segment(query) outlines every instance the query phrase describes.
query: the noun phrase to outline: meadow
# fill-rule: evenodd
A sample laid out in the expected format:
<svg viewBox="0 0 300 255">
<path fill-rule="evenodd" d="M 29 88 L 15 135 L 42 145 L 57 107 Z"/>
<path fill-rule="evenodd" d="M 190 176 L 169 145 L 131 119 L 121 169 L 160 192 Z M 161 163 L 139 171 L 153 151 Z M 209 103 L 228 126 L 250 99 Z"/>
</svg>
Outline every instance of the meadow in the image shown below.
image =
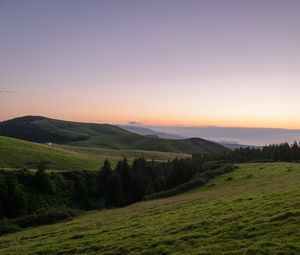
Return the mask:
<svg viewBox="0 0 300 255">
<path fill-rule="evenodd" d="M 36 169 L 39 162 L 44 161 L 50 162 L 49 166 L 49 170 L 99 170 L 103 165 L 104 159 L 109 159 L 110 162 L 114 167 L 120 159 L 121 160 L 125 157 L 127 157 L 130 163 L 134 158 L 143 157 L 148 160 L 166 161 L 170 159 L 174 159 L 176 157 L 189 157 L 190 155 L 186 154 L 163 152 L 131 150 L 119 150 L 81 147 L 57 145 L 49 145 L 41 144 L 0 136 L 0 168 L 5 169 L 18 169 L 23 168 Z"/>
<path fill-rule="evenodd" d="M 287 254 L 300 254 L 300 165 L 295 163 L 254 163 L 238 165 L 239 169 L 215 178 L 210 181 L 204 186 L 184 194 L 168 198 L 142 202 L 123 208 L 89 212 L 70 221 L 34 228 L 0 237 L 0 254 L 77 254 L 134 255 L 141 254 L 145 255 L 178 254 L 248 254 Z"/>
</svg>

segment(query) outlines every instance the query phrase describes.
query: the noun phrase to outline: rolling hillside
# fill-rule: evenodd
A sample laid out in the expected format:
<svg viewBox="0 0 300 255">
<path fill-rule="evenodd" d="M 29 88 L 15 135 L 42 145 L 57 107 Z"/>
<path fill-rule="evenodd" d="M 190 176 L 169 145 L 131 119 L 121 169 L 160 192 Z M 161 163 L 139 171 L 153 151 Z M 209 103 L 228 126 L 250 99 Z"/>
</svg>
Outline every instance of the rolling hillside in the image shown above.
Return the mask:
<svg viewBox="0 0 300 255">
<path fill-rule="evenodd" d="M 49 146 L 11 138 L 5 137 L 0 137 L 0 167 L 3 168 L 36 168 L 39 161 L 46 161 L 51 162 L 49 166 L 50 169 L 65 170 L 70 170 L 74 169 L 78 170 L 87 169 L 100 169 L 103 164 L 104 160 L 103 158 L 99 158 L 82 153 L 70 151 L 58 148 L 53 148 Z"/>
<path fill-rule="evenodd" d="M 300 206 L 299 202 L 300 192 L 300 165 L 288 163 L 270 163 L 266 164 L 246 164 L 240 165 L 240 169 L 228 174 L 215 178 L 206 185 L 191 192 L 170 198 L 138 203 L 125 208 L 88 213 L 68 222 L 34 228 L 0 237 L 0 254 L 15 254 L 107 254 L 121 255 L 149 254 L 154 255 L 167 254 L 228 254 L 278 254 L 295 255 L 300 254 Z"/>
<path fill-rule="evenodd" d="M 109 159 L 113 167 L 117 161 L 127 157 L 130 162 L 133 158 L 140 157 L 150 160 L 152 159 L 156 160 L 163 161 L 177 157 L 188 157 L 191 155 L 186 154 L 170 153 L 166 152 L 123 150 L 117 150 L 107 149 L 91 148 L 68 146 L 54 145 L 52 146 L 30 142 L 12 138 L 0 136 L 0 168 L 36 168 L 38 162 L 42 161 L 46 161 L 50 162 L 49 168 L 55 170 L 97 170 L 101 168 L 105 159 Z"/>
<path fill-rule="evenodd" d="M 220 145 L 203 139 L 197 138 L 184 139 L 180 140 L 164 139 L 139 135 L 122 129 L 116 126 L 104 124 L 97 124 L 81 123 L 57 120 L 47 118 L 38 116 L 28 116 L 5 121 L 0 123 L 0 135 L 36 142 L 43 143 L 49 142 L 61 144 L 90 147 L 95 147 L 112 149 L 131 150 L 138 150 L 157 151 L 181 153 L 191 154 L 204 153 L 220 153 L 228 150 Z"/>
</svg>

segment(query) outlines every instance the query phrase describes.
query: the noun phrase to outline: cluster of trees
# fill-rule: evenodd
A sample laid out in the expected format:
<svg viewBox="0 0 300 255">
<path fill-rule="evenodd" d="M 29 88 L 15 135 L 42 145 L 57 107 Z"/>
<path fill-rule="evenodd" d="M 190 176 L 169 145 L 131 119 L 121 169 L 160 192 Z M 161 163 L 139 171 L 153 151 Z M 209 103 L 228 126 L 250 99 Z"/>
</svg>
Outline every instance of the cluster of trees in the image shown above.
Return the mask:
<svg viewBox="0 0 300 255">
<path fill-rule="evenodd" d="M 204 173 L 211 172 L 220 167 L 220 163 L 209 163 L 197 158 L 177 159 L 164 163 L 152 161 L 147 161 L 143 158 L 135 159 L 130 165 L 125 157 L 122 161 L 119 161 L 114 170 L 106 159 L 103 166 L 95 178 L 90 178 L 88 174 L 85 178 L 80 178 L 77 184 L 77 189 L 75 193 L 75 200 L 78 208 L 85 209 L 93 209 L 101 207 L 120 207 L 140 201 L 146 196 L 168 190 L 172 189 L 197 177 Z M 206 178 L 211 178 L 214 174 L 212 174 Z"/>
<path fill-rule="evenodd" d="M 50 179 L 50 175 L 46 173 L 43 167 L 44 163 L 41 163 L 41 167 L 33 174 L 27 170 L 20 172 L 12 172 L 2 171 L 0 177 L 0 217 L 10 218 L 14 218 L 25 215 L 39 209 L 43 207 L 43 203 L 46 203 L 46 199 L 44 202 L 42 197 L 46 194 L 53 194 L 54 190 L 54 182 Z M 36 194 L 38 198 L 36 201 L 35 196 Z"/>
<path fill-rule="evenodd" d="M 181 187 L 179 190 L 185 190 L 190 186 L 186 185 L 183 189 L 181 185 L 196 179 L 200 176 L 207 180 L 217 174 L 222 172 L 214 170 L 222 168 L 223 163 L 213 162 L 205 162 L 203 159 L 196 157 L 184 159 L 177 159 L 167 162 L 163 162 L 147 161 L 142 158 L 135 159 L 130 165 L 126 158 L 118 162 L 114 170 L 107 159 L 100 171 L 82 171 L 46 172 L 47 162 L 41 162 L 38 167 L 38 170 L 34 172 L 26 170 L 16 171 L 0 171 L 0 217 L 10 219 L 27 216 L 39 212 L 43 209 L 48 208 L 69 208 L 85 210 L 115 207 L 120 207 L 140 201 L 147 196 Z M 199 181 L 193 182 L 194 187 L 199 182 Z"/>
<path fill-rule="evenodd" d="M 295 142 L 292 144 L 285 143 L 279 144 L 275 144 L 262 147 L 251 147 L 239 148 L 233 151 L 224 154 L 196 155 L 204 160 L 204 161 L 221 160 L 234 163 L 241 163 L 255 161 L 287 161 L 285 162 L 294 161 L 300 161 L 300 143 Z"/>
</svg>

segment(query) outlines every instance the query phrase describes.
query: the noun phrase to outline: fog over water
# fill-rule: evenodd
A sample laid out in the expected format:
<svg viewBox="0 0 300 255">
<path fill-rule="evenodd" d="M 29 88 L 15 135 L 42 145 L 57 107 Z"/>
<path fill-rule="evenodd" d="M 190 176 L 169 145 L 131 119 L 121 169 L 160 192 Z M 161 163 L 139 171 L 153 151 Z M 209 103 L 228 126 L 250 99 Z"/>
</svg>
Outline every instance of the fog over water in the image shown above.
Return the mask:
<svg viewBox="0 0 300 255">
<path fill-rule="evenodd" d="M 210 140 L 219 141 L 226 141 L 237 142 L 241 144 L 254 145 L 266 145 L 276 143 L 281 143 L 286 142 L 291 143 L 295 141 L 300 141 L 300 130 L 279 129 L 267 128 L 258 128 L 218 127 L 211 126 L 199 127 L 168 126 L 148 126 L 148 128 L 162 132 L 172 133 L 178 135 L 185 137 L 199 137 Z"/>
</svg>

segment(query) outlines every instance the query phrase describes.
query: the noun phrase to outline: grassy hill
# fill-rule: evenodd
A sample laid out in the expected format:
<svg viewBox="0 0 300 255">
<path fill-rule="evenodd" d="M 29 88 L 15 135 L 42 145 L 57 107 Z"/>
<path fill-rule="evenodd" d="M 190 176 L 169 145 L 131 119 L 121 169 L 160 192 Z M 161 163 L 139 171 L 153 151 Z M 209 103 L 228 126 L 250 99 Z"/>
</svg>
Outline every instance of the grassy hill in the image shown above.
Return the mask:
<svg viewBox="0 0 300 255">
<path fill-rule="evenodd" d="M 107 149 L 92 147 L 80 147 L 64 145 L 54 145 L 55 148 L 60 148 L 68 151 L 72 151 L 76 152 L 83 153 L 87 155 L 98 157 L 105 159 L 109 159 L 111 161 L 116 161 L 124 158 L 125 156 L 130 161 L 135 158 L 144 158 L 148 160 L 162 161 L 166 161 L 170 159 L 191 157 L 191 155 L 189 154 L 178 153 L 166 152 L 155 151 L 133 150 L 125 150 Z"/>
<path fill-rule="evenodd" d="M 49 142 L 61 144 L 90 147 L 95 147 L 112 149 L 131 150 L 138 150 L 157 151 L 181 153 L 191 154 L 202 153 L 220 153 L 228 150 L 220 145 L 203 139 L 197 138 L 178 140 L 164 139 L 146 136 L 138 135 L 122 129 L 116 126 L 104 124 L 97 124 L 81 123 L 57 120 L 36 116 L 28 116 L 2 122 L 0 124 L 0 135 L 41 143 Z"/>
<path fill-rule="evenodd" d="M 20 168 L 24 167 L 29 168 L 36 168 L 38 162 L 43 161 L 48 161 L 52 163 L 48 166 L 52 169 L 66 170 L 75 169 L 100 169 L 105 159 L 88 155 L 83 153 L 70 151 L 58 148 L 53 148 L 49 146 L 6 137 L 0 137 L 0 168 Z"/>
<path fill-rule="evenodd" d="M 191 192 L 170 198 L 138 203 L 125 208 L 88 213 L 68 222 L 34 228 L 21 232 L 0 237 L 0 254 L 103 254 L 126 255 L 149 254 L 153 255 L 170 254 L 265 254 L 300 254 L 300 205 L 299 201 L 300 193 L 300 165 L 288 163 L 266 163 L 264 164 L 246 164 L 240 165 L 240 169 L 212 180 L 205 186 Z"/>
<path fill-rule="evenodd" d="M 183 154 L 162 152 L 148 151 L 117 150 L 107 149 L 91 148 L 68 146 L 62 146 L 58 145 L 52 146 L 40 144 L 7 137 L 0 136 L 0 168 L 36 168 L 37 163 L 41 161 L 47 161 L 52 163 L 49 166 L 50 169 L 59 170 L 96 170 L 101 168 L 105 159 L 109 159 L 113 166 L 115 165 L 117 161 L 126 157 L 131 161 L 133 158 L 140 157 L 150 160 L 152 159 L 164 161 L 178 157 L 187 157 L 191 155 Z"/>
</svg>

